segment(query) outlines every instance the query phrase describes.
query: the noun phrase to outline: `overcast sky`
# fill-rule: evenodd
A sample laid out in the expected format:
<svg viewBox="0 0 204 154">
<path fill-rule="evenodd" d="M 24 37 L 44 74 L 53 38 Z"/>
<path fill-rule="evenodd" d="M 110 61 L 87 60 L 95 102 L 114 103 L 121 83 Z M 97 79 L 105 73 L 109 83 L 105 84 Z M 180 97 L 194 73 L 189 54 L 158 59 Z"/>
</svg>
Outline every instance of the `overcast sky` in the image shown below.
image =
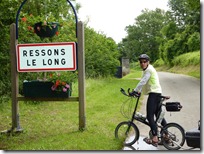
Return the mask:
<svg viewBox="0 0 204 154">
<path fill-rule="evenodd" d="M 79 10 L 78 16 L 79 20 L 83 21 L 83 22 L 87 20 L 89 18 L 88 26 L 92 27 L 93 29 L 97 31 L 101 31 L 108 37 L 112 37 L 116 42 L 117 43 L 121 41 L 126 36 L 125 27 L 129 25 L 133 25 L 136 17 L 142 13 L 140 12 L 146 8 L 147 8 L 151 10 L 155 10 L 155 8 L 160 8 L 165 10 L 169 9 L 168 8 L 167 4 L 168 0 L 76 0 L 76 2 L 81 4 L 81 8 Z"/>
</svg>

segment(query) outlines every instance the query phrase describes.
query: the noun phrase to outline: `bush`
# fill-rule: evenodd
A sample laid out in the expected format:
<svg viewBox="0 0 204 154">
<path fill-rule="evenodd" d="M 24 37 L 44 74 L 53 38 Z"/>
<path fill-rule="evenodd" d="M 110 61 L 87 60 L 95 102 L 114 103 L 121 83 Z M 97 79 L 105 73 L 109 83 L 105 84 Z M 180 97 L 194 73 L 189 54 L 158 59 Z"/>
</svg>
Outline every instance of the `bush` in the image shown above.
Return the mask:
<svg viewBox="0 0 204 154">
<path fill-rule="evenodd" d="M 189 50 L 189 51 L 193 51 L 201 49 L 200 48 L 200 33 L 198 32 L 196 32 L 191 35 L 190 36 L 187 42 L 187 43 Z"/>
<path fill-rule="evenodd" d="M 161 58 L 157 60 L 156 61 L 153 65 L 156 67 L 162 66 L 166 64 L 164 62 Z"/>
<path fill-rule="evenodd" d="M 85 50 L 85 62 L 86 77 L 90 78 L 101 77 L 99 76 L 105 77 L 110 76 L 114 76 L 117 70 L 117 66 L 120 66 L 119 55 L 119 53 L 117 49 L 117 45 L 113 39 L 111 38 L 107 38 L 106 35 L 99 33 L 88 27 L 85 27 L 85 45 L 86 43 Z"/>
<path fill-rule="evenodd" d="M 0 68 L 1 66 L 0 79 L 0 97 L 1 95 L 0 100 L 0 104 L 5 103 L 7 103 L 11 96 L 11 78 L 10 63 L 8 63 L 9 59 L 9 57 L 5 55 L 1 54 L 3 55 L 0 55 L 1 64 Z"/>
<path fill-rule="evenodd" d="M 196 52 L 191 52 L 184 54 L 181 55 L 175 58 L 174 58 L 172 62 L 174 66 L 175 66 L 179 65 L 183 67 L 192 65 L 196 66 L 194 65 L 199 65 L 200 63 L 200 51 L 194 51 Z"/>
</svg>

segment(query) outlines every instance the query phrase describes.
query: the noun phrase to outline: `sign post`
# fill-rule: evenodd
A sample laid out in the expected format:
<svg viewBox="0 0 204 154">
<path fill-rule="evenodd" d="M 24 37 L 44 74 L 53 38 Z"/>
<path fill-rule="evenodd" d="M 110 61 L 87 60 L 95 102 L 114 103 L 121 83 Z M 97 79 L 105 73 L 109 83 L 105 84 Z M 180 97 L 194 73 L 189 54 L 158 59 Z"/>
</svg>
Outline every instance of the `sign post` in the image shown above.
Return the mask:
<svg viewBox="0 0 204 154">
<path fill-rule="evenodd" d="M 15 39 L 16 33 L 15 25 L 13 22 L 10 27 L 10 47 L 11 65 L 11 83 L 12 87 L 11 91 L 12 107 L 12 129 L 7 131 L 9 132 L 15 129 L 20 128 L 19 121 L 19 108 L 18 99 L 17 99 L 19 91 L 18 80 L 19 78 L 16 65 L 17 64 L 16 59 L 16 53 L 15 55 L 17 40 Z M 17 130 L 15 131 L 21 131 L 21 129 Z"/>
<path fill-rule="evenodd" d="M 83 24 L 82 22 L 78 22 L 78 35 L 77 33 L 78 41 L 78 73 L 79 77 L 78 80 L 79 98 L 79 129 L 84 129 L 85 127 L 86 120 L 85 111 L 85 81 L 85 68 L 84 45 L 84 29 Z"/>
<path fill-rule="evenodd" d="M 73 42 L 44 43 L 40 44 L 41 43 L 35 44 L 18 44 L 18 20 L 21 8 L 27 0 L 24 0 L 19 8 L 16 18 L 16 23 L 11 24 L 10 29 L 10 49 L 11 63 L 11 67 L 12 101 L 12 125 L 11 129 L 6 131 L 8 133 L 15 131 L 20 132 L 23 130 L 20 126 L 19 115 L 19 104 L 18 106 L 19 101 L 79 101 L 79 130 L 84 130 L 86 125 L 85 116 L 85 75 L 84 40 L 84 30 L 83 23 L 77 20 L 76 12 L 73 7 L 73 6 L 69 0 L 66 1 L 71 5 L 74 12 L 76 20 L 76 36 L 78 41 L 77 43 Z M 76 71 L 78 68 L 78 91 L 79 95 L 78 97 L 60 98 L 35 98 L 19 97 L 19 87 L 18 83 L 19 79 L 18 72 L 35 72 L 58 71 Z"/>
<path fill-rule="evenodd" d="M 19 109 L 18 102 L 21 101 L 63 101 L 79 101 L 79 130 L 84 130 L 86 126 L 85 105 L 85 78 L 84 43 L 84 34 L 83 23 L 79 21 L 78 26 L 78 55 L 76 52 L 76 43 L 72 42 L 61 43 L 59 44 L 51 43 L 45 44 L 41 47 L 42 44 L 21 44 L 17 45 L 17 41 L 15 38 L 15 24 L 11 24 L 11 41 L 10 45 L 11 53 L 11 70 L 12 80 L 11 78 L 12 86 L 12 126 L 11 130 L 6 131 L 11 133 L 15 128 L 17 132 L 22 131 L 19 122 Z M 78 66 L 78 89 L 79 97 L 61 98 L 31 98 L 19 97 L 18 94 L 19 87 L 18 86 L 18 72 L 35 72 L 42 71 L 40 72 L 48 71 L 53 70 L 51 71 L 60 70 L 76 70 Z M 52 61 L 43 66 L 43 60 Z M 43 51 L 48 48 L 47 52 Z M 57 53 L 59 55 L 52 56 Z M 44 58 L 40 57 L 44 54 Z M 42 55 L 37 55 L 41 53 L 40 50 Z M 61 54 L 63 55 L 61 58 Z M 31 61 L 31 57 L 33 57 Z"/>
</svg>

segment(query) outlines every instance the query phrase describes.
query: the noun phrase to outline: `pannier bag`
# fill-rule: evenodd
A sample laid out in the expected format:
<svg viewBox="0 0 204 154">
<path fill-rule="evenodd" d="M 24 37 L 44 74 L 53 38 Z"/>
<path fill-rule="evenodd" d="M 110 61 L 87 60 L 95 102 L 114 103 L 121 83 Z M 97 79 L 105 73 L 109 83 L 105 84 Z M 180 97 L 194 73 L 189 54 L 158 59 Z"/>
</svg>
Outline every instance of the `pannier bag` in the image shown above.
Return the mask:
<svg viewBox="0 0 204 154">
<path fill-rule="evenodd" d="M 180 103 L 181 102 L 166 102 L 166 110 L 168 111 L 172 111 L 177 112 L 175 111 L 180 111 L 182 107 Z"/>
<path fill-rule="evenodd" d="M 200 132 L 200 119 L 198 122 L 198 128 L 194 128 L 186 132 L 185 135 L 186 141 L 188 146 L 191 147 L 195 148 L 199 148 L 201 147 L 200 144 L 201 146 L 200 140 L 201 142 L 200 135 L 201 137 Z"/>
<path fill-rule="evenodd" d="M 197 129 L 197 128 L 193 128 L 195 129 L 192 129 L 186 132 L 185 134 L 186 142 L 189 147 L 200 148 L 200 130 Z"/>
</svg>

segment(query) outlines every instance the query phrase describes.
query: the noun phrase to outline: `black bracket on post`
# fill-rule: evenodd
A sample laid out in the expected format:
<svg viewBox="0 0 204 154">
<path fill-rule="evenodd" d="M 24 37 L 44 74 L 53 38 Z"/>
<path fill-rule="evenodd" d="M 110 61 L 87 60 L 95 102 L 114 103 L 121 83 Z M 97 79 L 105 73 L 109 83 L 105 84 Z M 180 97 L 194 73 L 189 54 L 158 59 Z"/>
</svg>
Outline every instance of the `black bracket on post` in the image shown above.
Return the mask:
<svg viewBox="0 0 204 154">
<path fill-rule="evenodd" d="M 18 39 L 18 21 L 20 13 L 21 10 L 23 6 L 26 2 L 28 0 L 24 0 L 21 4 L 17 12 L 16 19 L 16 39 Z M 77 27 L 78 19 L 76 11 L 74 7 L 70 1 L 68 0 L 67 1 L 72 8 L 73 12 L 74 12 L 75 18 L 76 32 L 76 39 L 77 37 Z"/>
</svg>

